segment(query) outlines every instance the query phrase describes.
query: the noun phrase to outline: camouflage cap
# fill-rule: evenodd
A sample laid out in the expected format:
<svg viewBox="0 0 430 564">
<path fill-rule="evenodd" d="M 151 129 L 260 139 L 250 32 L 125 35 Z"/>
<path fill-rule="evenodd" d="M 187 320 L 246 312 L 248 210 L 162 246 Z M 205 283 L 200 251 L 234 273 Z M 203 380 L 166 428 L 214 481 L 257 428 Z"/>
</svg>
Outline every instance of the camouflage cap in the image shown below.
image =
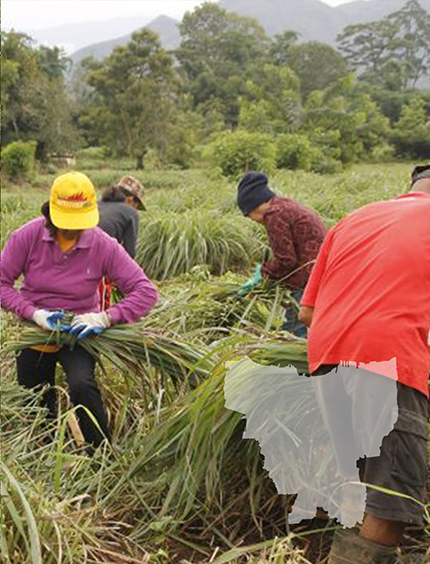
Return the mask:
<svg viewBox="0 0 430 564">
<path fill-rule="evenodd" d="M 137 179 L 132 176 L 127 175 L 122 177 L 120 181 L 118 182 L 118 186 L 123 188 L 131 192 L 136 201 L 138 205 L 138 209 L 147 211 L 142 201 L 142 199 L 144 192 L 144 187 L 142 183 Z"/>
</svg>

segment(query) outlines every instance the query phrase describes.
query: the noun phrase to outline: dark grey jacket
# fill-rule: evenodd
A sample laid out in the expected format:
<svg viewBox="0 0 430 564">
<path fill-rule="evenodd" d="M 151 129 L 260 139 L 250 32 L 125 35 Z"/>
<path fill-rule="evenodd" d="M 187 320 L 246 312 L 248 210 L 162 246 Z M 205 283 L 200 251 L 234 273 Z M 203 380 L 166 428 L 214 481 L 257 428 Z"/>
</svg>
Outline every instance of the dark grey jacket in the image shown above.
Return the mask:
<svg viewBox="0 0 430 564">
<path fill-rule="evenodd" d="M 99 227 L 105 232 L 117 240 L 121 244 L 132 258 L 135 258 L 136 252 L 136 247 L 139 225 L 139 214 L 135 209 L 121 202 L 106 202 L 100 201 L 98 204 L 100 215 L 100 220 Z"/>
</svg>

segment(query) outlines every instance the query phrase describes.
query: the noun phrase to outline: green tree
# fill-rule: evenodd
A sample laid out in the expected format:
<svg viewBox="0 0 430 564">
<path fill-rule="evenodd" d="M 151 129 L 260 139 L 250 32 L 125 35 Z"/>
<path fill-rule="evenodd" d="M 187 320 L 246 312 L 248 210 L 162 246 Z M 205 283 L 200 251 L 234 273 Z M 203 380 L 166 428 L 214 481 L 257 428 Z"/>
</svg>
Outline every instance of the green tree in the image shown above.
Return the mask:
<svg viewBox="0 0 430 564">
<path fill-rule="evenodd" d="M 70 65 L 70 60 L 65 55 L 64 51 L 58 47 L 48 47 L 41 45 L 36 51 L 36 55 L 38 66 L 41 70 L 43 70 L 48 77 L 52 79 L 59 79 L 63 78 L 64 74 L 68 69 Z"/>
<path fill-rule="evenodd" d="M 92 98 L 91 109 L 84 119 L 86 125 L 90 119 L 96 125 L 99 139 L 119 155 L 134 156 L 137 168 L 143 168 L 145 154 L 151 148 L 157 150 L 162 162 L 168 145 L 170 130 L 175 108 L 177 87 L 172 57 L 165 52 L 155 34 L 145 29 L 132 35 L 131 41 L 125 46 L 117 47 L 109 57 L 99 62 L 92 60 L 86 62 L 87 71 L 86 76 L 89 85 L 94 89 Z"/>
<path fill-rule="evenodd" d="M 267 64 L 262 67 L 253 68 L 253 78 L 246 82 L 246 93 L 241 99 L 239 125 L 245 129 L 251 131 L 275 134 L 296 131 L 300 125 L 302 117 L 299 80 L 292 70 L 286 67 L 282 67 Z"/>
<path fill-rule="evenodd" d="M 391 56 L 396 44 L 395 38 L 398 32 L 397 24 L 387 19 L 366 24 L 359 24 L 347 26 L 344 30 L 337 38 L 338 45 L 345 58 L 352 68 L 362 72 L 367 72 L 375 76 L 379 74 L 382 67 Z"/>
<path fill-rule="evenodd" d="M 388 16 L 388 20 L 392 22 L 398 30 L 398 39 L 394 55 L 397 60 L 404 62 L 405 66 L 405 75 L 403 85 L 404 89 L 409 87 L 414 88 L 422 77 L 427 76 L 430 68 L 430 15 L 420 4 L 417 0 L 408 0 L 404 7 L 398 11 Z"/>
<path fill-rule="evenodd" d="M 347 74 L 347 63 L 340 53 L 335 48 L 316 41 L 311 41 L 300 45 L 292 46 L 288 51 L 286 62 L 299 78 L 301 86 L 301 92 L 305 100 L 314 90 L 323 90 Z"/>
<path fill-rule="evenodd" d="M 403 90 L 414 88 L 420 79 L 428 74 L 430 66 L 430 16 L 427 11 L 423 9 L 417 0 L 408 0 L 404 7 L 400 10 L 379 21 L 363 24 L 347 26 L 337 39 L 340 49 L 353 69 L 358 70 L 361 78 L 375 84 L 382 85 L 388 89 Z"/>
<path fill-rule="evenodd" d="M 404 105 L 400 118 L 393 131 L 392 140 L 396 150 L 397 155 L 402 158 L 409 158 L 428 159 L 430 152 L 430 121 L 425 108 L 425 102 L 421 96 L 415 95 L 408 103 Z"/>
<path fill-rule="evenodd" d="M 179 27 L 182 40 L 176 55 L 180 63 L 181 70 L 187 82 L 187 86 L 193 98 L 194 108 L 201 107 L 211 101 L 218 100 L 222 109 L 226 125 L 237 126 L 239 111 L 239 98 L 244 92 L 249 66 L 262 57 L 267 56 L 268 40 L 262 27 L 254 20 L 229 13 L 214 3 L 206 3 L 191 12 L 186 13 Z"/>
<path fill-rule="evenodd" d="M 79 143 L 79 136 L 73 124 L 73 108 L 66 92 L 64 77 L 65 59 L 60 49 L 44 47 L 34 48 L 32 39 L 24 34 L 11 32 L 2 34 L 2 138 L 3 144 L 18 140 L 35 140 L 37 144 L 37 158 L 44 159 L 49 152 L 60 152 L 72 150 Z"/>
<path fill-rule="evenodd" d="M 389 135 L 389 120 L 382 115 L 377 105 L 366 92 L 355 82 L 354 77 L 350 75 L 342 79 L 324 91 L 317 91 L 311 94 L 305 107 L 306 128 L 311 139 L 324 150 L 332 158 L 338 158 L 345 164 L 350 163 L 369 156 L 373 149 L 386 141 Z"/>
<path fill-rule="evenodd" d="M 292 47 L 296 45 L 299 39 L 300 35 L 299 33 L 291 30 L 287 31 L 275 36 L 272 41 L 269 51 L 270 61 L 277 65 L 282 66 L 288 66 L 290 59 L 290 54 Z"/>
</svg>

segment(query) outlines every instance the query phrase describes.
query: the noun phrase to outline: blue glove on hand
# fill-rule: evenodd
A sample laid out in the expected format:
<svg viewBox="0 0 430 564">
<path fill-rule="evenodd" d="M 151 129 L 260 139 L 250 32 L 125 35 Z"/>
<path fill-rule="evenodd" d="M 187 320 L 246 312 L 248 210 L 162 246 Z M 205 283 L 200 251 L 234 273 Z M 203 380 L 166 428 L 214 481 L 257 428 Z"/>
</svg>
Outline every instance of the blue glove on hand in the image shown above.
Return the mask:
<svg viewBox="0 0 430 564">
<path fill-rule="evenodd" d="M 262 270 L 262 264 L 257 264 L 255 271 L 254 276 L 250 279 L 240 288 L 238 292 L 238 296 L 243 297 L 248 294 L 261 283 L 263 279 Z"/>
<path fill-rule="evenodd" d="M 47 331 L 55 331 L 58 327 L 59 322 L 65 318 L 65 313 L 61 311 L 51 311 L 40 309 L 35 311 L 33 315 L 32 320 L 39 326 L 43 329 Z M 60 323 L 60 330 L 65 330 L 66 326 Z"/>
<path fill-rule="evenodd" d="M 90 335 L 97 335 L 106 329 L 111 325 L 109 317 L 106 312 L 101 312 L 99 313 L 89 313 L 75 316 L 72 321 L 71 325 L 70 334 L 78 336 L 77 339 L 82 339 Z"/>
</svg>

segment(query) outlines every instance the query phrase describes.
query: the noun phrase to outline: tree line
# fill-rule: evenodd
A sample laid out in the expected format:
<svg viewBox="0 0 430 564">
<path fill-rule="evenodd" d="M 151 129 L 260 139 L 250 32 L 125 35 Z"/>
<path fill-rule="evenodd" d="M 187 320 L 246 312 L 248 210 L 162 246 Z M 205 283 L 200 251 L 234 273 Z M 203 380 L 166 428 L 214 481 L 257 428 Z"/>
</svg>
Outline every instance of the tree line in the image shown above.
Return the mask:
<svg viewBox="0 0 430 564">
<path fill-rule="evenodd" d="M 101 146 L 111 155 L 134 157 L 137 168 L 143 168 L 150 153 L 160 167 L 173 165 L 185 168 L 196 164 L 208 154 L 217 155 L 254 144 L 257 152 L 269 142 L 276 150 L 275 160 L 279 167 L 330 170 L 360 160 L 399 157 L 427 158 L 430 153 L 430 89 L 427 81 L 430 73 L 430 16 L 416 0 L 409 0 L 402 9 L 377 22 L 347 26 L 337 39 L 337 48 L 314 41 L 302 43 L 298 34 L 291 30 L 270 39 L 257 21 L 227 12 L 216 4 L 207 3 L 186 14 L 180 24 L 181 44 L 176 51 L 166 52 L 155 33 L 145 29 L 134 33 L 128 45 L 118 47 L 104 60 L 84 59 L 79 70 L 79 88 L 67 82 L 68 61 L 61 49 L 36 46 L 26 34 L 11 32 L 2 34 L 2 136 L 4 145 L 17 140 L 37 141 L 37 156 L 43 160 L 49 153 L 71 151 L 78 147 Z"/>
</svg>

